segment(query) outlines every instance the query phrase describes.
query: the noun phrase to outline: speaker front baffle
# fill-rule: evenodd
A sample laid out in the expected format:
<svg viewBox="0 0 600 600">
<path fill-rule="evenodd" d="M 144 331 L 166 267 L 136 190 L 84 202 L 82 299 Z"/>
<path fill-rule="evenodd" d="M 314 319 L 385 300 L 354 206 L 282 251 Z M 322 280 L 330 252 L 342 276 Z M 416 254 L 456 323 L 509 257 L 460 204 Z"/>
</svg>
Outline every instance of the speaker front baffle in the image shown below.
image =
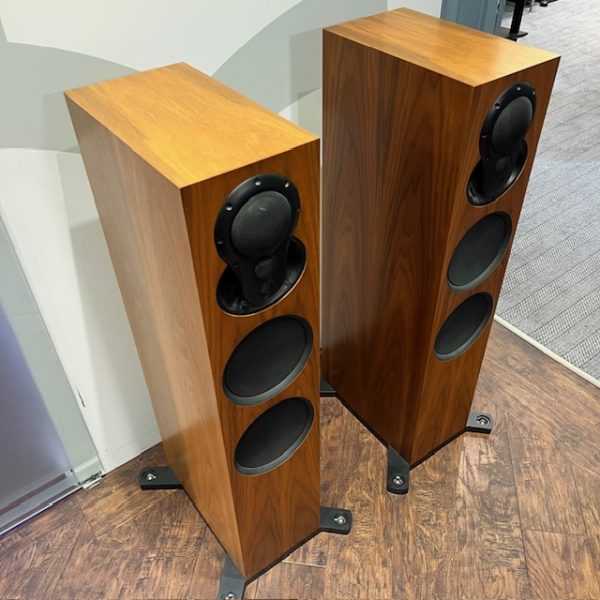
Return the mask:
<svg viewBox="0 0 600 600">
<path fill-rule="evenodd" d="M 406 493 L 410 469 L 464 431 L 489 432 L 492 424 L 490 415 L 469 412 L 494 312 L 559 60 L 557 56 L 403 8 L 332 27 L 324 31 L 323 62 L 323 376 L 340 398 L 388 447 L 388 491 Z"/>
<path fill-rule="evenodd" d="M 139 478 L 143 489 L 182 486 L 227 552 L 218 597 L 241 598 L 246 584 L 319 531 L 349 533 L 352 517 L 348 510 L 320 506 L 319 431 L 319 139 L 183 63 L 68 91 L 67 101 L 152 400 L 169 466 L 144 468 Z"/>
</svg>

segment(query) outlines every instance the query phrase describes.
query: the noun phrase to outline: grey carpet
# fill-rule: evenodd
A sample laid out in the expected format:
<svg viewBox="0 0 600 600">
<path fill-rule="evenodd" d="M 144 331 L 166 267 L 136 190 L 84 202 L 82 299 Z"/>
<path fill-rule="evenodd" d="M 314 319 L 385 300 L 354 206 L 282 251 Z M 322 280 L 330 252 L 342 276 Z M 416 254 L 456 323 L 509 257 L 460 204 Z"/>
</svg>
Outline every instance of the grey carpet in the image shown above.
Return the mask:
<svg viewBox="0 0 600 600">
<path fill-rule="evenodd" d="M 600 381 L 600 2 L 586 2 L 579 0 L 559 0 L 545 8 L 536 6 L 533 13 L 525 12 L 522 27 L 530 34 L 519 42 L 561 53 L 562 58 L 526 197 L 497 311 L 498 316 L 588 374 Z"/>
</svg>

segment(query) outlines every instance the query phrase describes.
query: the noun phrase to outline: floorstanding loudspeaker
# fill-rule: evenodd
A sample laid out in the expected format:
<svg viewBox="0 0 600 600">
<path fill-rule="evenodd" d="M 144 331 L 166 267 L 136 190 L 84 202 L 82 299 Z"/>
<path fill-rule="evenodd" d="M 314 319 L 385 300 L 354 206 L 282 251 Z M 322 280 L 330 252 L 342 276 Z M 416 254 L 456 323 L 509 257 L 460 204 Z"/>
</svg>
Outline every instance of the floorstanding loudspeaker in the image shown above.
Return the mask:
<svg viewBox="0 0 600 600">
<path fill-rule="evenodd" d="M 319 485 L 319 139 L 186 65 L 178 64 L 69 91 L 67 100 L 148 385 L 170 467 L 228 553 L 240 578 L 251 578 L 308 537 L 324 528 Z M 342 511 L 345 525 L 350 517 Z"/>
<path fill-rule="evenodd" d="M 410 466 L 414 466 L 465 429 L 491 323 L 559 60 L 558 56 L 405 9 L 400 9 L 328 28 L 324 33 L 323 228 L 323 375 L 347 406 Z"/>
</svg>

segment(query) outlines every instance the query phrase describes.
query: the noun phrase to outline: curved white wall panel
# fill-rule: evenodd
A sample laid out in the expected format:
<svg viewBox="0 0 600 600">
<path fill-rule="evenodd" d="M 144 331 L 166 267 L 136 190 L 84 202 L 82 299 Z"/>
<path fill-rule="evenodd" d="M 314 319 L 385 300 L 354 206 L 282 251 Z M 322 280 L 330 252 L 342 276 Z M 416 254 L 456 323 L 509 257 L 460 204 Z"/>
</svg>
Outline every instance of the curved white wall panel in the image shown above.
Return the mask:
<svg viewBox="0 0 600 600">
<path fill-rule="evenodd" d="M 16 3 L 10 0 L 0 0 L 0 15 L 8 41 L 57 48 L 93 56 L 141 70 L 175 62 L 186 61 L 209 74 L 213 73 L 224 61 L 269 23 L 301 0 L 228 0 L 224 2 L 212 2 L 185 0 L 174 0 L 167 2 L 156 0 L 105 0 L 101 2 L 83 2 L 76 0 L 21 0 Z"/>
<path fill-rule="evenodd" d="M 78 154 L 3 148 L 0 152 L 0 211 L 41 313 L 71 383 L 80 399 L 83 416 L 93 437 L 104 468 L 110 470 L 158 441 L 159 436 L 145 383 L 81 158 Z"/>
<path fill-rule="evenodd" d="M 388 10 L 392 10 L 403 7 L 408 7 L 430 15 L 439 17 L 441 13 L 442 0 L 387 0 L 387 6 Z"/>
</svg>

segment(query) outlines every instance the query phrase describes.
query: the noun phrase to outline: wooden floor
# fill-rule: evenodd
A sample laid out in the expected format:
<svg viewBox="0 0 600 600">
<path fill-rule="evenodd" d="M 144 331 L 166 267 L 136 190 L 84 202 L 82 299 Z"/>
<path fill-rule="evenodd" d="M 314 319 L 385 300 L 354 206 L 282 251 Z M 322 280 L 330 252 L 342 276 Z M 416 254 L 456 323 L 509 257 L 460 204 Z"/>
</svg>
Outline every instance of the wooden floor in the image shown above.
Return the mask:
<svg viewBox="0 0 600 600">
<path fill-rule="evenodd" d="M 354 514 L 354 529 L 348 537 L 321 534 L 247 587 L 246 598 L 407 599 L 600 599 L 600 391 L 498 325 L 494 325 L 474 405 L 493 414 L 497 423 L 490 437 L 469 434 L 462 436 L 413 471 L 409 495 L 395 497 L 384 492 L 385 450 L 334 398 L 322 401 L 322 503 L 350 508 Z M 135 478 L 141 466 L 163 463 L 162 449 L 158 446 L 109 475 L 96 488 L 76 494 L 0 539 L 0 598 L 50 599 L 55 598 L 215 598 L 224 553 L 182 491 L 141 492 Z"/>
</svg>

